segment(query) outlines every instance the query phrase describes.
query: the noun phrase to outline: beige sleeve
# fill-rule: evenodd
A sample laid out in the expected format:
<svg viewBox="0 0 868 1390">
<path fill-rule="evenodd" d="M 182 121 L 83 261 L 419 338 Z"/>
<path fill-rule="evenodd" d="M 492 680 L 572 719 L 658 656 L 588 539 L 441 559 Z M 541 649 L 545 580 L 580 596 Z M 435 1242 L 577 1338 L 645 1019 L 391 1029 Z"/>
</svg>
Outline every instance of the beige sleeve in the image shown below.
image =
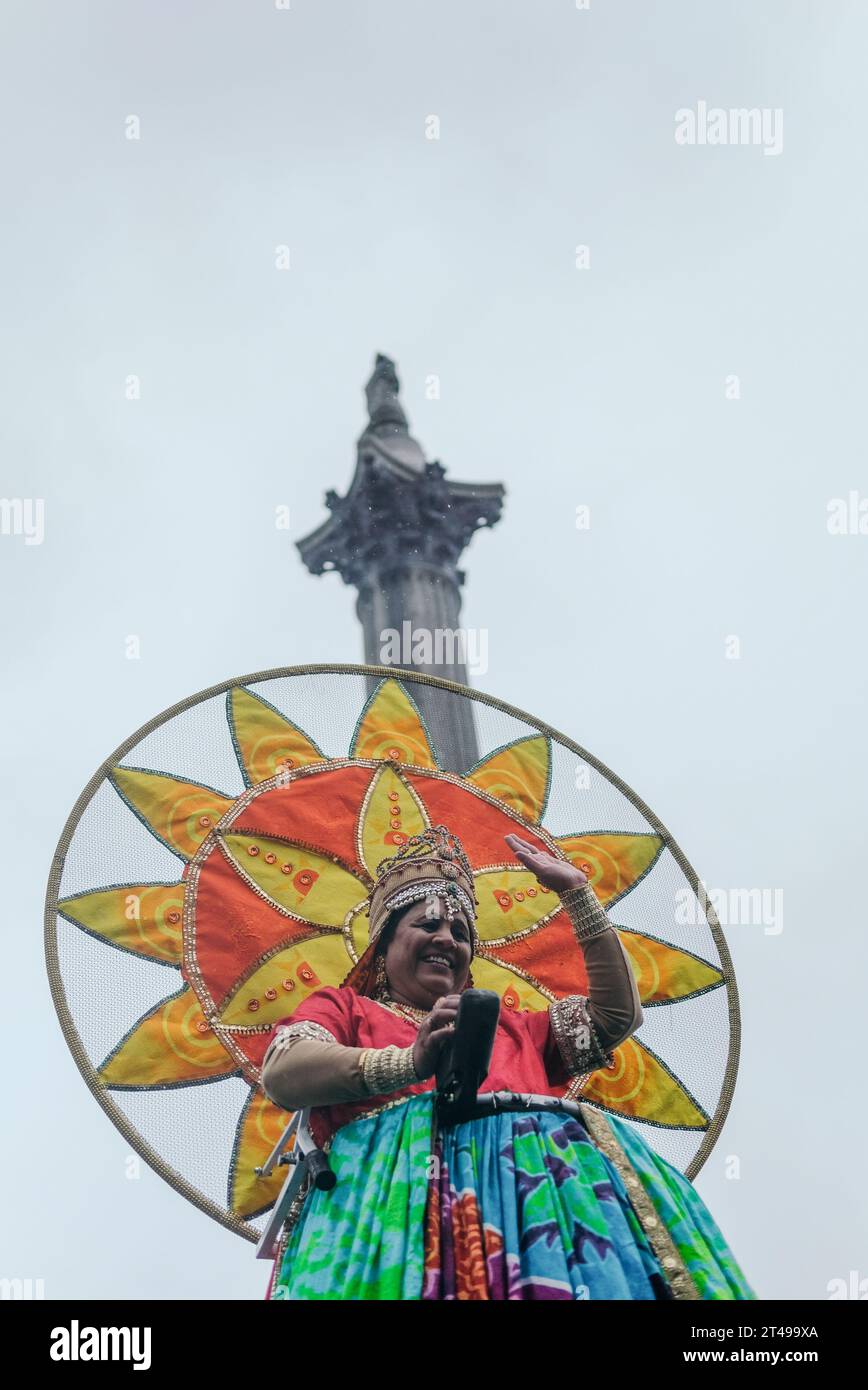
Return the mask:
<svg viewBox="0 0 868 1390">
<path fill-rule="evenodd" d="M 261 1078 L 264 1091 L 274 1103 L 288 1110 L 349 1102 L 373 1095 L 394 1091 L 418 1081 L 413 1061 L 413 1047 L 362 1048 L 340 1044 L 319 1024 L 300 1022 L 279 1028 L 263 1059 Z"/>
<path fill-rule="evenodd" d="M 262 1084 L 266 1094 L 274 1103 L 287 1110 L 352 1101 L 369 1095 L 362 1068 L 364 1049 L 305 1037 L 288 1038 L 278 1049 L 272 1044 L 263 1061 Z"/>
<path fill-rule="evenodd" d="M 600 1049 L 607 1051 L 621 1043 L 642 1025 L 643 1014 L 634 971 L 618 934 L 588 883 L 559 895 L 573 923 L 584 956 L 588 978 L 587 1011 Z"/>
</svg>

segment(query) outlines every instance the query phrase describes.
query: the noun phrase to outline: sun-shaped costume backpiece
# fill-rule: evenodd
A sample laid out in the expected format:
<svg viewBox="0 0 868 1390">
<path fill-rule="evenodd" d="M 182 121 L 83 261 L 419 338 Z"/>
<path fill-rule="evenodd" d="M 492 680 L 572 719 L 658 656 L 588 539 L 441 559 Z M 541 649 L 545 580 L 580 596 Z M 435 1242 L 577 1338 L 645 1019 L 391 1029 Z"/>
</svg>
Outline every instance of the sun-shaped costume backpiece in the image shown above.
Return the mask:
<svg viewBox="0 0 868 1390">
<path fill-rule="evenodd" d="M 644 1013 L 643 1027 L 614 1051 L 615 1063 L 560 1091 L 620 1121 L 691 1178 L 709 1154 L 732 1098 L 738 1053 L 738 1008 L 734 977 L 723 934 L 692 869 L 671 835 L 634 793 L 587 751 L 526 713 L 451 682 L 373 667 L 337 666 L 270 671 L 202 692 L 158 717 L 110 756 L 78 799 L 57 849 L 47 899 L 47 956 L 54 999 L 67 1041 L 90 1089 L 129 1142 L 166 1180 L 215 1219 L 257 1241 L 285 1173 L 256 1174 L 286 1126 L 287 1116 L 261 1089 L 261 1065 L 273 1026 L 326 985 L 370 991 L 378 936 L 393 908 L 435 888 L 464 906 L 473 929 L 472 983 L 499 995 L 501 1011 L 541 1010 L 589 988 L 582 952 L 560 898 L 512 855 L 504 837 L 510 833 L 580 868 L 614 924 L 634 970 Z M 444 701 L 470 702 L 482 758 L 462 774 L 444 769 L 412 693 L 419 683 L 439 686 Z"/>
</svg>

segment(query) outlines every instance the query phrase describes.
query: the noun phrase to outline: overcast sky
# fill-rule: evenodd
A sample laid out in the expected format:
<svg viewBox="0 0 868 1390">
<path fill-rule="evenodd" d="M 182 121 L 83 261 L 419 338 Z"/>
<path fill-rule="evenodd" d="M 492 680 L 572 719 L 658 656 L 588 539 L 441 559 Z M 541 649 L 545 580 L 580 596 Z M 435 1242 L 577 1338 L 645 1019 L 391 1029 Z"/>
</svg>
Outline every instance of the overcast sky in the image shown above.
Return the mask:
<svg viewBox="0 0 868 1390">
<path fill-rule="evenodd" d="M 268 1270 L 249 1246 L 194 1209 L 152 1172 L 127 1180 L 128 1146 L 83 1085 L 54 1016 L 43 960 L 42 909 L 51 857 L 69 811 L 96 768 L 127 735 L 177 700 L 233 676 L 284 665 L 364 659 L 352 592 L 337 576 L 311 577 L 292 544 L 325 519 L 324 490 L 346 491 L 365 414 L 362 388 L 378 350 L 395 357 L 414 434 L 455 480 L 505 483 L 504 518 L 467 548 L 464 624 L 488 632 L 488 670 L 473 683 L 562 730 L 613 768 L 658 813 L 708 885 L 783 892 L 783 931 L 742 924 L 729 930 L 744 1019 L 741 1068 L 729 1122 L 696 1183 L 760 1297 L 826 1299 L 831 1281 L 868 1278 L 864 1040 L 866 796 L 865 639 L 868 485 L 865 438 L 866 238 L 864 61 L 868 12 L 860 3 L 736 3 L 490 0 L 324 0 L 71 3 L 2 8 L 3 495 L 45 502 L 39 544 L 10 522 L 2 536 L 5 769 L 4 1243 L 1 1276 L 44 1279 L 46 1297 L 264 1297 Z M 745 129 L 707 122 L 712 109 L 756 108 L 767 121 Z M 829 523 L 834 498 L 849 503 L 841 535 Z M 278 506 L 289 507 L 289 531 L 274 526 Z"/>
</svg>

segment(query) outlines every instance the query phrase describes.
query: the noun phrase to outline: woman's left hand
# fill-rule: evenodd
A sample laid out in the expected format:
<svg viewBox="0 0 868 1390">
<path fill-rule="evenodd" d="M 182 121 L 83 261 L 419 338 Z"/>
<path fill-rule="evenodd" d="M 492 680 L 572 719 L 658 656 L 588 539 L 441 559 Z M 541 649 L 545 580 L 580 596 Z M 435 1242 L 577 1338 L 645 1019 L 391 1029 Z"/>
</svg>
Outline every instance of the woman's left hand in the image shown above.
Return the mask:
<svg viewBox="0 0 868 1390">
<path fill-rule="evenodd" d="M 588 879 L 582 872 L 567 862 L 539 849 L 515 834 L 509 834 L 504 837 L 517 859 L 534 874 L 542 885 L 559 892 L 587 883 Z"/>
</svg>

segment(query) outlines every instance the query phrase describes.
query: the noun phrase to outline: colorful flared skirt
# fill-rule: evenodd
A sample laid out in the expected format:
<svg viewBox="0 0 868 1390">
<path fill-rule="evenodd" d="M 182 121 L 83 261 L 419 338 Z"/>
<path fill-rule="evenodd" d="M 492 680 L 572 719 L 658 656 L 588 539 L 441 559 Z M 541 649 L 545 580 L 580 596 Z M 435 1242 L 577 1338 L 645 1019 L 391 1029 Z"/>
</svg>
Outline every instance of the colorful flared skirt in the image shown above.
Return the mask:
<svg viewBox="0 0 868 1390">
<path fill-rule="evenodd" d="M 431 1093 L 389 1107 L 341 1128 L 334 1137 L 328 1158 L 338 1180 L 331 1192 L 312 1191 L 275 1262 L 269 1298 L 297 1300 L 583 1300 L 756 1299 L 755 1295 L 702 1199 L 688 1179 L 647 1145 L 635 1128 L 617 1118 L 583 1108 L 584 1120 L 556 1111 L 501 1112 L 434 1132 Z"/>
</svg>

